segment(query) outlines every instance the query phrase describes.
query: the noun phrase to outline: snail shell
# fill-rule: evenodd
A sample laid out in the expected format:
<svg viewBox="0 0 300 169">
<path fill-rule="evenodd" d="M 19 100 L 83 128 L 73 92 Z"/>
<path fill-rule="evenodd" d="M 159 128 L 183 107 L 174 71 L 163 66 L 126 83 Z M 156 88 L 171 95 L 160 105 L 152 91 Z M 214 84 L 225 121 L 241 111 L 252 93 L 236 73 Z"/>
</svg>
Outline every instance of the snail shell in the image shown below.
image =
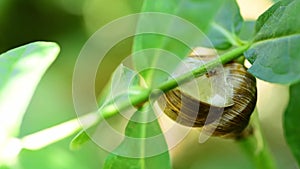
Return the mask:
<svg viewBox="0 0 300 169">
<path fill-rule="evenodd" d="M 159 98 L 158 103 L 166 115 L 180 124 L 191 127 L 205 127 L 205 130 L 210 132 L 214 136 L 218 136 L 231 138 L 234 137 L 236 138 L 240 136 L 242 132 L 247 126 L 251 115 L 255 107 L 257 98 L 256 79 L 249 73 L 243 65 L 239 63 L 231 62 L 232 63 L 225 64 L 222 71 L 228 72 L 225 74 L 226 82 L 231 85 L 232 90 L 231 101 L 233 102 L 223 106 L 216 105 L 200 100 L 183 91 L 181 91 L 178 87 L 166 93 Z M 220 72 L 212 70 L 205 75 L 208 78 L 212 78 L 217 77 Z"/>
</svg>

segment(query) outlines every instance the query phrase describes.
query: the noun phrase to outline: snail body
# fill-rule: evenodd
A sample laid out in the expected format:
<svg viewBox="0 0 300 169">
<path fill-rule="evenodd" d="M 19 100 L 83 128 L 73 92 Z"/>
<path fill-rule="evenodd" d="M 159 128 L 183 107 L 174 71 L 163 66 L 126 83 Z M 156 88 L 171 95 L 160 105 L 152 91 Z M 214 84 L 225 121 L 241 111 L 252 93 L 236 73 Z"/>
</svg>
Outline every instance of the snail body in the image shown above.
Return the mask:
<svg viewBox="0 0 300 169">
<path fill-rule="evenodd" d="M 209 132 L 214 136 L 229 137 L 238 137 L 248 125 L 250 117 L 255 107 L 257 98 L 256 80 L 246 69 L 241 63 L 231 62 L 232 63 L 225 64 L 221 70 L 222 72 L 217 70 L 212 70 L 205 75 L 208 80 L 215 77 L 219 78 L 222 77 L 226 79 L 225 83 L 230 86 L 232 94 L 230 96 L 229 102 L 219 105 L 213 102 L 203 101 L 178 88 L 171 90 L 160 97 L 158 103 L 166 115 L 178 123 L 190 127 L 205 127 L 205 130 Z M 227 73 L 218 77 L 223 71 Z M 218 88 L 222 91 L 222 85 Z M 214 93 L 213 97 L 218 94 Z M 214 83 L 218 83 L 215 80 Z"/>
</svg>

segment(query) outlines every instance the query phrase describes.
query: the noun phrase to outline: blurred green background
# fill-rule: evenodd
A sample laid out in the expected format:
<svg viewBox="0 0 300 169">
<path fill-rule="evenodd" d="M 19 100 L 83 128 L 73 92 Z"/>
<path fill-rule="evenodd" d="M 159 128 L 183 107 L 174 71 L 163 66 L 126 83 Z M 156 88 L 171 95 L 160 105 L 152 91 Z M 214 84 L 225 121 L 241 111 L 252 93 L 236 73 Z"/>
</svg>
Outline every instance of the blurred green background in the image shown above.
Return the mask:
<svg viewBox="0 0 300 169">
<path fill-rule="evenodd" d="M 34 95 L 27 111 L 22 125 L 21 136 L 23 136 L 60 123 L 76 117 L 72 100 L 72 75 L 74 66 L 77 58 L 82 47 L 88 38 L 99 28 L 103 25 L 117 18 L 131 13 L 135 13 L 139 11 L 142 1 L 118 0 L 113 2 L 102 0 L 57 0 L 53 1 L 45 0 L 0 0 L 0 53 L 24 44 L 35 41 L 53 41 L 59 44 L 61 48 L 61 53 L 42 79 Z M 107 153 L 92 143 L 86 144 L 81 150 L 75 151 L 69 150 L 69 143 L 73 137 L 71 137 L 39 151 L 22 151 L 20 157 L 20 165 L 16 168 L 33 169 L 41 168 L 46 169 L 84 169 L 101 168 L 104 159 Z M 96 85 L 96 91 L 98 94 L 107 82 L 110 75 L 122 58 L 128 55 L 131 49 L 132 40 L 129 39 L 122 42 L 109 52 L 107 58 L 101 66 L 102 71 L 108 72 L 97 76 Z"/>
<path fill-rule="evenodd" d="M 44 40 L 57 42 L 61 47 L 61 52 L 58 58 L 43 77 L 33 97 L 22 124 L 21 137 L 76 117 L 72 101 L 72 75 L 77 56 L 87 39 L 102 26 L 119 17 L 139 12 L 143 0 L 115 0 L 111 1 L 99 0 L 56 0 L 52 1 L 46 0 L 0 0 L 0 53 L 12 48 L 34 41 Z M 249 169 L 253 168 L 251 162 L 234 141 L 214 138 L 203 144 L 199 144 L 197 139 L 199 132 L 195 130 L 181 143 L 171 151 L 172 162 L 175 169 L 197 169 L 201 168 L 208 169 Z M 100 169 L 108 152 L 104 151 L 91 142 L 84 145 L 80 150 L 74 151 L 68 150 L 71 137 L 38 151 L 22 151 L 19 158 L 19 165 L 15 168 L 27 169 Z M 280 168 L 289 169 L 298 168 L 288 149 L 284 140 L 281 124 L 281 114 L 287 102 L 288 94 L 286 86 L 271 85 L 260 81 L 258 88 L 260 93 L 258 106 L 261 113 L 260 117 L 263 122 L 263 128 L 272 151 L 275 156 Z M 96 87 L 95 91 L 98 95 L 114 69 L 123 58 L 130 54 L 132 42 L 131 37 L 121 42 L 110 51 L 102 64 L 99 71 L 107 73 L 98 74 L 96 81 Z M 245 18 L 254 18 L 260 11 L 249 11 L 249 1 L 240 0 L 242 13 Z M 265 9 L 271 3 L 261 0 L 252 1 L 252 6 Z M 264 106 L 271 104 L 277 106 Z"/>
</svg>

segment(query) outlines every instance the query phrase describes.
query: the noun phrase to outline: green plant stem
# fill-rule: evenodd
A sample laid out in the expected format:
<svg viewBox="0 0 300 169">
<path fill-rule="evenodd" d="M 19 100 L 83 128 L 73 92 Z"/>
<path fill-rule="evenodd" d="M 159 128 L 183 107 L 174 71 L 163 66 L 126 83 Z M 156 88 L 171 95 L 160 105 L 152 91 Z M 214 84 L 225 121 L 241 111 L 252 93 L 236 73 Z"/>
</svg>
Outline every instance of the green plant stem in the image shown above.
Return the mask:
<svg viewBox="0 0 300 169">
<path fill-rule="evenodd" d="M 259 119 L 257 109 L 253 112 L 253 113 L 250 124 L 253 128 L 253 134 L 249 136 L 242 139 L 238 140 L 238 142 L 240 146 L 243 150 L 249 157 L 254 164 L 256 169 L 276 169 L 276 163 L 267 145 L 262 133 L 261 127 L 259 123 Z"/>
<path fill-rule="evenodd" d="M 83 128 L 87 128 L 96 124 L 99 120 L 99 116 L 98 114 L 94 112 L 95 113 L 90 113 L 86 115 L 65 122 L 55 126 L 42 130 L 32 134 L 26 136 L 20 139 L 20 141 L 22 149 L 35 150 L 37 150 L 63 139 L 79 131 Z"/>
<path fill-rule="evenodd" d="M 218 58 L 201 66 L 200 67 L 195 69 L 191 72 L 186 73 L 174 79 L 168 81 L 159 86 L 158 89 L 164 92 L 166 92 L 178 86 L 178 84 L 181 84 L 189 81 L 200 76 L 204 75 L 207 71 L 208 70 L 213 68 L 221 64 L 224 64 L 229 62 L 237 58 L 242 55 L 244 51 L 246 51 L 249 47 L 251 45 L 246 45 L 234 49 L 222 55 Z"/>
</svg>

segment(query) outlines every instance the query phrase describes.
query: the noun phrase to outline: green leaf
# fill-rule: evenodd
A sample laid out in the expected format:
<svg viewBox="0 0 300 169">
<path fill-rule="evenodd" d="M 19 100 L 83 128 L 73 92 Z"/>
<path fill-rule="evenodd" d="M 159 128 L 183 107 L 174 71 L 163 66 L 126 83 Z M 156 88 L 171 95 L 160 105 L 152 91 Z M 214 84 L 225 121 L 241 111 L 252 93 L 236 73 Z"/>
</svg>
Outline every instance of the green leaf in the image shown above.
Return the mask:
<svg viewBox="0 0 300 169">
<path fill-rule="evenodd" d="M 100 151 L 99 149 L 95 148 L 95 145 L 91 144 L 88 145 L 83 149 L 76 151 L 76 152 L 68 150 L 67 146 L 69 139 L 64 140 L 57 143 L 46 147 L 37 151 L 23 150 L 18 157 L 19 161 L 18 163 L 19 167 L 11 167 L 10 169 L 16 168 L 31 169 L 43 168 L 44 169 L 94 169 L 98 168 L 100 169 L 99 164 L 99 160 L 95 160 L 100 158 L 104 152 Z"/>
<path fill-rule="evenodd" d="M 133 55 L 133 61 L 136 69 L 145 79 L 147 85 L 153 87 L 168 79 L 168 73 L 172 72 L 181 59 L 172 59 L 172 54 L 179 58 L 185 58 L 190 51 L 191 53 L 191 48 L 204 45 L 212 47 L 205 35 L 205 33 L 209 36 L 210 40 L 218 48 L 224 49 L 230 47 L 231 43 L 235 43 L 236 38 L 235 34 L 239 32 L 242 22 L 238 7 L 234 0 L 229 0 L 225 1 L 221 0 L 201 0 L 197 1 L 193 0 L 171 0 L 159 1 L 145 0 L 142 12 L 161 12 L 154 14 L 146 14 L 140 17 L 137 30 L 137 34 L 146 30 L 153 33 L 138 35 L 136 36 L 133 47 L 133 52 L 139 52 L 145 50 L 139 55 Z M 157 69 L 148 69 L 151 67 L 155 67 Z M 187 24 L 186 20 L 192 24 L 192 25 Z M 164 71 L 156 70 L 159 69 Z"/>
<path fill-rule="evenodd" d="M 0 128 L 6 132 L 6 136 L 9 137 L 18 135 L 19 128 L 24 114 L 32 96 L 38 83 L 45 72 L 50 65 L 55 59 L 59 52 L 59 47 L 57 44 L 49 42 L 35 42 L 9 51 L 1 55 L 0 56 L 0 124 Z"/>
<path fill-rule="evenodd" d="M 118 66 L 118 67 L 114 72 L 110 80 L 102 91 L 99 97 L 98 102 L 100 108 L 99 109 L 99 113 L 104 113 L 100 110 L 107 105 L 113 103 L 117 106 L 123 102 L 121 101 L 128 102 L 128 96 L 131 94 L 140 94 L 135 92 L 137 92 L 141 91 L 141 88 L 138 88 L 137 85 L 138 84 L 140 80 L 136 73 L 125 65 L 122 64 Z M 72 140 L 70 143 L 70 148 L 73 149 L 79 149 L 82 145 L 83 144 L 91 139 L 88 134 L 89 133 L 93 133 L 94 131 L 94 127 L 103 119 L 101 118 L 100 117 L 98 122 L 93 122 L 94 124 L 81 130 Z"/>
<path fill-rule="evenodd" d="M 251 168 L 260 169 L 275 169 L 277 168 L 275 160 L 268 146 L 267 141 L 264 136 L 262 132 L 262 131 L 259 118 L 259 114 L 256 107 L 251 117 L 251 122 L 250 120 L 251 127 L 247 128 L 252 134 L 245 137 L 239 140 L 238 141 L 238 142 L 249 157 L 250 161 L 255 165 Z"/>
<path fill-rule="evenodd" d="M 255 32 L 255 21 L 247 21 L 243 22 L 243 24 L 241 30 L 239 34 L 240 39 L 243 40 L 249 41 L 252 40 L 253 36 L 254 38 Z"/>
<path fill-rule="evenodd" d="M 299 136 L 300 130 L 299 126 L 300 112 L 300 106 L 299 102 L 300 98 L 300 83 L 299 83 L 292 85 L 290 88 L 290 100 L 287 108 L 284 115 L 284 131 L 286 140 L 290 147 L 290 148 L 294 155 L 299 165 L 300 165 L 300 134 Z"/>
<path fill-rule="evenodd" d="M 260 30 L 266 23 L 270 18 L 272 18 L 277 9 L 280 8 L 281 4 L 282 6 L 282 2 L 278 2 L 280 3 L 277 3 L 272 6 L 267 10 L 260 16 L 259 17 L 256 23 L 255 28 L 256 33 L 260 31 Z M 287 0 L 286 2 L 288 2 Z"/>
<path fill-rule="evenodd" d="M 70 144 L 70 149 L 74 150 L 77 149 L 81 148 L 81 145 L 89 141 L 90 139 L 89 135 L 87 134 L 85 130 L 83 130 L 79 132 L 72 140 Z"/>
<path fill-rule="evenodd" d="M 210 24 L 211 26 L 208 32 L 208 37 L 210 41 L 211 39 L 213 46 L 217 49 L 222 49 L 224 50 L 230 48 L 232 45 L 239 46 L 241 42 L 239 40 L 237 35 L 238 35 L 240 31 L 243 24 L 243 19 L 240 14 L 239 8 L 235 0 L 226 0 L 228 1 L 223 1 L 223 3 L 221 7 L 217 13 L 214 19 Z"/>
<path fill-rule="evenodd" d="M 300 47 L 300 15 L 298 11 L 300 7 L 300 0 L 285 0 L 277 3 L 258 18 L 256 25 L 256 34 L 254 39 L 254 43 L 249 50 L 245 52 L 246 58 L 253 64 L 249 71 L 252 74 L 261 79 L 269 82 L 286 84 L 290 83 L 294 83 L 300 80 L 300 69 L 299 65 L 300 61 L 300 54 L 298 50 Z"/>
<path fill-rule="evenodd" d="M 161 169 L 171 169 L 170 158 L 168 152 L 168 147 L 165 141 L 158 123 L 157 119 L 150 121 L 151 118 L 156 117 L 150 105 L 146 105 L 132 116 L 131 120 L 128 124 L 125 131 L 126 136 L 122 143 L 107 157 L 105 162 L 104 169 Z M 163 153 L 151 155 L 149 152 L 153 152 L 153 148 L 154 149 L 166 150 L 162 152 Z M 145 141 L 159 135 L 163 137 L 160 137 L 155 141 Z M 145 122 L 149 120 L 146 124 Z"/>
</svg>

